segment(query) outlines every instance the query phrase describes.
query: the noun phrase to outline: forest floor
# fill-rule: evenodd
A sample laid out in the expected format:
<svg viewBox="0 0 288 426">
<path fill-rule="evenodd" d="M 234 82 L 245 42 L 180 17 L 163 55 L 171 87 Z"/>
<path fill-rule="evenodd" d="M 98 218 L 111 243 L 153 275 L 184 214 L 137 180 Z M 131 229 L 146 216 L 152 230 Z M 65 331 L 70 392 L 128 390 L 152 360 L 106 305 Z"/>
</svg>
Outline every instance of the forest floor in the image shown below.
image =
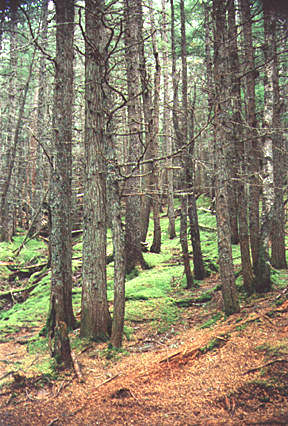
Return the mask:
<svg viewBox="0 0 288 426">
<path fill-rule="evenodd" d="M 277 303 L 280 290 L 275 290 L 262 298 L 258 298 L 243 306 L 240 313 L 217 321 L 208 328 L 198 327 L 208 318 L 212 318 L 217 311 L 217 300 L 211 301 L 208 310 L 200 304 L 185 308 L 179 321 L 164 333 L 156 333 L 148 321 L 134 325 L 133 339 L 124 341 L 123 352 L 112 352 L 106 344 L 90 343 L 75 352 L 83 377 L 82 383 L 74 372 L 64 372 L 55 378 L 45 375 L 28 374 L 26 370 L 11 371 L 11 365 L 24 360 L 27 353 L 26 342 L 34 336 L 37 341 L 39 330 L 26 328 L 5 337 L 0 343 L 0 377 L 7 375 L 8 382 L 0 390 L 0 425 L 157 425 L 268 425 L 288 424 L 288 300 Z M 216 273 L 202 284 L 208 289 L 214 286 L 218 279 Z M 32 359 L 31 364 L 38 362 L 42 355 L 36 353 Z"/>
</svg>

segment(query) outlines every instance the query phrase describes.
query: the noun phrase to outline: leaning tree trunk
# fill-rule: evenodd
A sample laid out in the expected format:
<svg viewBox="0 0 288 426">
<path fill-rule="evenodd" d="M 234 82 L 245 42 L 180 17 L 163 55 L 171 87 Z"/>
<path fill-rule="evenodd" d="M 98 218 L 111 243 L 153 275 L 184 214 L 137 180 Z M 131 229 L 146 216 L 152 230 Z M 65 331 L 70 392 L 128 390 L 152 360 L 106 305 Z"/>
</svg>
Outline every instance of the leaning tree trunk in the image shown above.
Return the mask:
<svg viewBox="0 0 288 426">
<path fill-rule="evenodd" d="M 216 205 L 217 227 L 220 274 L 222 285 L 222 292 L 224 304 L 224 311 L 228 315 L 238 312 L 240 309 L 234 275 L 232 254 L 230 221 L 227 190 L 228 186 L 227 161 L 227 138 L 225 130 L 227 125 L 226 96 L 225 98 L 227 82 L 225 78 L 225 48 L 226 26 L 226 15 L 225 4 L 220 0 L 213 0 L 214 18 L 215 22 L 214 37 L 214 71 L 215 91 L 214 118 L 215 135 L 216 175 Z"/>
<path fill-rule="evenodd" d="M 84 207 L 83 240 L 82 293 L 81 320 L 80 336 L 99 340 L 106 340 L 111 333 L 111 320 L 108 307 L 107 294 L 106 259 L 106 182 L 104 122 L 105 118 L 105 100 L 102 87 L 105 70 L 105 39 L 103 35 L 105 28 L 103 23 L 104 15 L 104 0 L 86 0 L 85 13 L 85 32 L 86 36 L 85 53 L 85 161 L 86 165 L 85 174 Z M 95 56 L 96 45 L 98 54 Z"/>
<path fill-rule="evenodd" d="M 51 286 L 50 309 L 47 324 L 51 338 L 54 337 L 54 346 L 53 353 L 58 365 L 63 364 L 66 368 L 72 364 L 68 336 L 68 329 L 75 326 L 72 304 L 72 254 L 71 231 L 71 183 L 72 161 L 72 116 L 73 94 L 73 50 L 74 28 L 74 0 L 68 0 L 64 2 L 56 0 L 56 59 L 53 118 L 54 140 L 54 166 L 52 172 L 52 177 L 50 200 L 52 221 L 50 238 L 51 246 Z"/>
</svg>

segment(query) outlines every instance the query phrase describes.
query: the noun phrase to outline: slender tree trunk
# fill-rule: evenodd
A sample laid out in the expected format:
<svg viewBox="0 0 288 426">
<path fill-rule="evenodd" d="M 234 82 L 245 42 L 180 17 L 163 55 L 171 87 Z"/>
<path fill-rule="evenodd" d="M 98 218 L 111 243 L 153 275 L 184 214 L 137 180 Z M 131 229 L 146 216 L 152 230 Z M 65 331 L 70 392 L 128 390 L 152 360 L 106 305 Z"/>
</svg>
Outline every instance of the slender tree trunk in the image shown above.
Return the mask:
<svg viewBox="0 0 288 426">
<path fill-rule="evenodd" d="M 212 16 L 211 8 L 208 2 L 204 2 L 204 19 L 205 41 L 205 65 L 206 71 L 205 75 L 206 79 L 205 89 L 207 93 L 208 116 L 211 116 L 213 109 L 215 92 L 214 88 L 213 73 L 213 62 L 211 53 L 213 49 L 213 43 L 212 36 L 213 32 L 212 23 Z M 211 200 L 211 210 L 215 211 L 215 147 L 215 137 L 216 139 L 214 128 L 213 131 L 212 136 L 208 135 L 205 137 L 210 138 L 210 142 L 212 147 L 210 151 L 209 158 L 210 166 L 211 170 L 209 174 L 210 174 L 210 185 L 209 189 Z"/>
<path fill-rule="evenodd" d="M 72 160 L 72 116 L 73 94 L 73 49 L 74 27 L 74 0 L 68 0 L 64 2 L 56 0 L 56 60 L 53 119 L 54 139 L 54 167 L 52 173 L 51 193 L 50 198 L 52 225 L 50 237 L 51 247 L 51 288 L 50 309 L 47 323 L 51 338 L 54 337 L 54 348 L 53 353 L 58 365 L 63 364 L 66 368 L 72 364 L 68 335 L 68 329 L 75 326 L 72 304 L 72 255 L 71 232 L 71 182 Z"/>
<path fill-rule="evenodd" d="M 182 71 L 182 112 L 181 129 L 180 127 L 178 117 L 178 91 L 176 79 L 176 57 L 175 34 L 174 0 L 171 0 L 171 38 L 172 60 L 173 95 L 173 124 L 178 148 L 183 148 L 180 159 L 182 166 L 181 181 L 182 185 L 180 198 L 181 202 L 180 227 L 180 239 L 185 273 L 186 277 L 186 287 L 190 288 L 194 285 L 190 264 L 187 236 L 188 195 L 187 192 L 187 165 L 188 155 L 187 148 L 182 147 L 187 143 L 188 130 L 187 125 L 188 104 L 187 93 L 187 80 L 186 45 L 185 24 L 184 5 L 183 0 L 180 1 L 181 17 L 181 49 Z"/>
<path fill-rule="evenodd" d="M 262 179 L 263 185 L 261 226 L 260 233 L 259 249 L 258 258 L 255 267 L 255 288 L 257 292 L 265 292 L 270 290 L 272 285 L 270 267 L 269 242 L 274 216 L 274 196 L 273 173 L 273 118 L 273 37 L 276 28 L 275 23 L 275 17 L 272 12 L 264 7 L 264 26 L 265 44 L 264 48 L 265 68 L 264 93 L 264 110 L 263 125 L 266 134 L 263 139 L 263 166 Z"/>
<path fill-rule="evenodd" d="M 280 97 L 279 78 L 279 63 L 277 53 L 276 33 L 277 25 L 272 34 L 273 76 L 272 74 L 273 84 L 273 115 L 272 119 L 273 129 L 273 154 L 274 190 L 275 197 L 274 206 L 274 214 L 272 226 L 271 241 L 271 263 L 275 268 L 286 269 L 287 265 L 285 247 L 285 215 L 283 194 L 283 190 L 285 182 L 285 174 L 286 170 L 285 165 L 285 157 L 287 154 L 285 151 L 284 137 L 281 126 L 281 113 L 282 106 Z"/>
<path fill-rule="evenodd" d="M 85 176 L 84 206 L 83 243 L 82 290 L 81 325 L 80 335 L 98 340 L 106 340 L 111 333 L 111 320 L 108 307 L 107 294 L 106 259 L 106 184 L 104 114 L 106 102 L 102 87 L 105 68 L 105 28 L 103 24 L 104 16 L 104 0 L 86 0 L 85 11 L 85 32 L 86 36 L 85 53 L 85 161 L 86 165 Z M 94 55 L 97 47 L 97 56 Z"/>
<path fill-rule="evenodd" d="M 249 220 L 250 238 L 251 252 L 253 263 L 253 268 L 258 259 L 259 241 L 259 208 L 260 186 L 259 174 L 260 172 L 260 150 L 256 132 L 257 124 L 255 94 L 255 77 L 256 75 L 255 68 L 254 49 L 252 35 L 252 20 L 250 10 L 251 0 L 240 0 L 240 4 L 242 16 L 242 20 L 244 41 L 244 55 L 246 63 L 244 70 L 246 72 L 245 87 L 245 99 L 247 99 L 246 111 L 247 134 L 245 135 L 249 140 L 246 145 L 247 152 L 249 181 Z"/>
<path fill-rule="evenodd" d="M 190 184 L 190 189 L 188 197 L 188 213 L 190 225 L 190 234 L 193 252 L 194 278 L 198 280 L 202 280 L 206 277 L 201 247 L 200 234 L 198 220 L 198 216 L 196 202 L 196 198 L 194 193 L 195 189 L 195 168 L 192 160 L 188 171 L 188 175 Z M 191 108 L 189 116 L 189 138 L 190 144 L 188 149 L 189 151 L 189 157 L 193 158 L 194 152 L 194 115 L 196 100 L 196 85 L 194 88 L 194 99 L 192 105 L 189 107 Z"/>
<path fill-rule="evenodd" d="M 36 132 L 37 138 L 36 162 L 35 177 L 35 189 L 32 200 L 32 205 L 35 211 L 37 209 L 45 191 L 45 178 L 44 171 L 45 167 L 50 173 L 50 169 L 45 160 L 43 150 L 39 142 L 42 141 L 47 133 L 47 116 L 46 112 L 48 100 L 48 93 L 46 81 L 47 79 L 47 68 L 46 59 L 42 53 L 39 63 L 39 88 L 37 110 L 37 128 Z M 48 26 L 48 0 L 42 0 L 42 7 L 41 40 L 39 41 L 44 50 L 47 48 Z M 38 230 L 41 225 L 38 219 L 35 226 Z"/>
<path fill-rule="evenodd" d="M 141 131 L 141 117 L 139 95 L 140 90 L 139 77 L 139 60 L 137 44 L 138 40 L 137 33 L 137 14 L 139 13 L 137 3 L 131 0 L 124 0 L 125 28 L 125 50 L 126 70 L 128 89 L 128 127 L 130 135 L 129 140 L 129 151 L 128 158 L 129 162 L 133 162 L 135 165 L 130 167 L 130 176 L 127 182 L 126 189 L 128 193 L 126 199 L 125 247 L 126 253 L 126 273 L 131 272 L 138 263 L 144 268 L 148 267 L 143 257 L 141 245 L 141 225 L 139 219 L 141 215 L 141 197 L 139 194 L 140 188 L 139 167 L 137 163 L 143 154 L 143 143 Z"/>
<path fill-rule="evenodd" d="M 251 294 L 253 290 L 252 286 L 253 276 L 252 266 L 250 257 L 249 234 L 247 215 L 247 194 L 245 186 L 245 157 L 243 126 L 241 115 L 241 83 L 239 75 L 240 71 L 240 67 L 237 42 L 237 32 L 235 18 L 235 7 L 234 0 L 230 0 L 228 12 L 229 38 L 230 65 L 231 83 L 231 94 L 232 118 L 230 126 L 233 130 L 232 139 L 235 143 L 236 159 L 237 165 L 236 180 L 238 199 L 239 236 L 241 256 L 243 283 L 246 293 Z"/>
<path fill-rule="evenodd" d="M 108 139 L 108 164 L 107 173 L 108 195 L 108 199 L 112 224 L 113 254 L 114 252 L 114 297 L 113 318 L 112 327 L 111 342 L 114 347 L 121 347 L 123 335 L 125 310 L 125 237 L 122 225 L 120 195 L 120 182 L 119 169 L 116 167 L 117 163 L 117 159 L 116 146 L 111 135 Z M 112 134 L 110 127 L 109 134 Z"/>
<path fill-rule="evenodd" d="M 1 179 L 2 177 L 0 208 L 0 241 L 11 241 L 14 231 L 14 226 L 13 221 L 14 211 L 12 203 L 13 196 L 11 183 L 13 170 L 16 156 L 16 150 L 18 141 L 15 137 L 16 119 L 15 115 L 17 108 L 16 104 L 17 88 L 17 70 L 18 56 L 17 52 L 18 42 L 18 32 L 17 27 L 18 23 L 17 8 L 16 2 L 11 9 L 11 19 L 9 24 L 10 34 L 10 70 L 9 89 L 8 100 L 9 98 L 6 131 L 7 137 L 5 145 L 5 149 L 2 161 Z"/>
<path fill-rule="evenodd" d="M 152 123 L 153 123 L 152 130 L 152 153 L 153 159 L 159 155 L 159 139 L 158 141 L 159 132 L 160 99 L 160 88 L 161 70 L 155 30 L 155 24 L 152 9 L 152 1 L 149 0 L 150 12 L 150 18 L 152 34 L 152 44 L 155 63 L 154 86 L 153 112 Z M 159 175 L 159 164 L 156 160 L 153 164 L 151 179 L 152 200 L 153 216 L 153 241 L 149 251 L 156 253 L 160 253 L 161 249 L 161 237 L 160 214 L 160 198 Z"/>
<path fill-rule="evenodd" d="M 137 17 L 137 31 L 138 43 L 139 65 L 139 71 L 141 84 L 144 122 L 145 144 L 145 153 L 144 158 L 147 159 L 151 158 L 153 154 L 153 128 L 152 105 L 152 88 L 151 77 L 148 72 L 146 62 L 143 34 L 143 13 L 142 0 L 137 0 L 137 6 L 138 10 Z M 145 242 L 147 235 L 151 209 L 151 195 L 150 193 L 151 179 L 153 164 L 149 162 L 150 163 L 144 165 L 142 169 L 145 175 L 143 178 L 144 192 L 148 191 L 148 194 L 144 194 L 141 201 L 141 241 Z"/>
<path fill-rule="evenodd" d="M 164 46 L 162 50 L 163 76 L 163 98 L 164 103 L 163 110 L 163 125 L 162 123 L 164 145 L 167 158 L 166 162 L 167 178 L 167 198 L 169 226 L 168 228 L 169 238 L 172 239 L 176 237 L 175 224 L 174 195 L 173 172 L 173 158 L 171 156 L 173 149 L 172 144 L 170 120 L 171 115 L 170 110 L 170 99 L 168 87 L 169 86 L 168 63 L 168 47 L 167 24 L 166 9 L 165 0 L 162 0 L 162 39 Z"/>
<path fill-rule="evenodd" d="M 239 312 L 240 308 L 238 298 L 233 267 L 231 240 L 231 234 L 227 188 L 228 183 L 227 166 L 227 140 L 225 130 L 227 124 L 225 96 L 227 82 L 225 78 L 225 53 L 226 19 L 226 5 L 220 0 L 213 0 L 214 18 L 215 22 L 214 39 L 214 67 L 215 93 L 214 118 L 215 134 L 216 138 L 215 142 L 216 168 L 216 210 L 220 274 L 222 285 L 222 292 L 224 303 L 224 311 L 228 315 Z"/>
</svg>

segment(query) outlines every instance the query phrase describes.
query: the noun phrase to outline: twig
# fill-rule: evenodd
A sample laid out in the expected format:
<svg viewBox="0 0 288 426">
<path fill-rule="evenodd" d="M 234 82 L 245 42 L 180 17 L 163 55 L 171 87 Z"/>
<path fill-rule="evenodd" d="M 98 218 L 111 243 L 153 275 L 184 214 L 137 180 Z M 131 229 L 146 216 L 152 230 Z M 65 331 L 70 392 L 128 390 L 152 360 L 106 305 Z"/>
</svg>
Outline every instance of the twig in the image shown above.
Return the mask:
<svg viewBox="0 0 288 426">
<path fill-rule="evenodd" d="M 58 422 L 59 418 L 58 417 L 54 419 L 50 422 L 49 422 L 47 426 L 51 426 Z"/>
<path fill-rule="evenodd" d="M 288 362 L 288 360 L 284 359 L 275 359 L 277 360 L 273 360 L 267 363 L 257 367 L 250 369 L 243 373 L 243 375 L 250 374 L 248 373 L 254 372 L 261 369 L 274 364 L 276 363 L 283 362 Z"/>
<path fill-rule="evenodd" d="M 119 376 L 119 374 L 115 374 L 117 375 L 111 377 L 98 385 L 97 385 L 95 389 L 97 389 L 103 385 L 113 380 Z"/>
<path fill-rule="evenodd" d="M 14 374 L 15 372 L 16 371 L 11 371 L 4 374 L 4 375 L 0 377 L 0 380 L 2 380 L 10 375 Z"/>
</svg>

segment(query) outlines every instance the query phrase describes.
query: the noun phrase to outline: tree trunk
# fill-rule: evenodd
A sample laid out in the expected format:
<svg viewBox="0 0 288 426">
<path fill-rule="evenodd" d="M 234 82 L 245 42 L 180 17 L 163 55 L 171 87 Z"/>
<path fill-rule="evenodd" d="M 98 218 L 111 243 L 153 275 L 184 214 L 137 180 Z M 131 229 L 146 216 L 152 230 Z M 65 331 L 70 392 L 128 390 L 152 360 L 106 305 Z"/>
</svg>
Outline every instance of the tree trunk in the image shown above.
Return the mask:
<svg viewBox="0 0 288 426">
<path fill-rule="evenodd" d="M 227 121 L 226 101 L 225 96 L 227 88 L 227 82 L 225 76 L 225 48 L 226 26 L 226 15 L 225 4 L 220 0 L 213 0 L 214 18 L 215 22 L 214 39 L 214 72 L 215 90 L 214 121 L 215 131 L 216 179 L 216 205 L 217 227 L 220 274 L 222 285 L 222 292 L 224 304 L 224 312 L 228 315 L 239 312 L 240 308 L 236 289 L 232 255 L 230 222 L 227 189 L 228 182 L 227 167 L 227 138 L 225 132 Z"/>
<path fill-rule="evenodd" d="M 245 158 L 245 154 L 243 129 L 243 124 L 241 116 L 241 94 L 240 67 L 237 42 L 237 31 L 235 19 L 235 7 L 234 0 L 230 0 L 228 12 L 229 38 L 230 66 L 231 82 L 231 94 L 232 116 L 230 127 L 233 129 L 232 138 L 235 144 L 236 158 L 237 167 L 235 176 L 236 180 L 238 199 L 238 210 L 239 234 L 243 282 L 244 287 L 247 293 L 251 294 L 253 290 L 252 286 L 253 276 L 252 266 L 250 256 L 249 237 L 249 233 L 247 217 L 247 192 L 245 186 L 245 173 L 246 169 Z"/>
<path fill-rule="evenodd" d="M 272 119 L 273 129 L 273 135 L 272 139 L 273 145 L 273 156 L 274 188 L 275 199 L 274 204 L 274 212 L 271 236 L 271 263 L 275 268 L 286 269 L 287 267 L 285 248 L 285 215 L 283 194 L 284 190 L 286 168 L 285 167 L 285 157 L 287 154 L 285 150 L 284 136 L 281 127 L 281 113 L 282 106 L 280 97 L 279 78 L 279 63 L 277 54 L 276 31 L 277 28 L 275 24 L 275 29 L 272 34 L 273 76 L 272 74 L 273 84 L 273 115 Z"/>
<path fill-rule="evenodd" d="M 161 70 L 155 30 L 155 24 L 152 9 L 152 1 L 149 0 L 152 37 L 152 44 L 155 63 L 154 86 L 153 112 L 152 121 L 152 148 L 151 153 L 154 159 L 159 155 L 159 143 L 158 139 L 159 135 L 159 126 L 160 104 L 160 86 Z M 159 163 L 155 160 L 152 167 L 151 182 L 153 217 L 153 241 L 149 251 L 156 253 L 160 253 L 161 249 L 161 237 L 160 214 L 160 198 L 159 175 Z"/>
<path fill-rule="evenodd" d="M 126 70 L 128 89 L 128 118 L 129 140 L 129 148 L 128 161 L 135 164 L 129 168 L 130 176 L 127 182 L 126 189 L 127 194 L 126 201 L 125 245 L 126 257 L 126 272 L 129 273 L 139 264 L 144 268 L 148 267 L 143 257 L 141 245 L 141 228 L 139 219 L 141 216 L 141 209 L 140 182 L 138 161 L 143 154 L 143 143 L 141 131 L 141 117 L 139 95 L 139 61 L 137 44 L 138 40 L 137 33 L 137 18 L 138 10 L 137 3 L 131 0 L 124 0 L 125 28 L 125 50 Z"/>
<path fill-rule="evenodd" d="M 246 145 L 248 163 L 249 185 L 249 220 L 250 238 L 251 252 L 253 263 L 253 268 L 258 258 L 259 240 L 259 208 L 260 186 L 259 174 L 260 172 L 260 149 L 257 137 L 257 121 L 256 114 L 255 91 L 255 78 L 256 74 L 255 67 L 254 50 L 252 34 L 252 20 L 250 10 L 250 0 L 240 0 L 242 19 L 244 43 L 244 54 L 246 62 L 244 70 L 246 73 L 245 86 L 246 112 L 246 120 L 247 132 L 245 136 L 249 139 Z"/>
<path fill-rule="evenodd" d="M 187 175 L 188 181 L 190 184 L 190 188 L 188 198 L 188 213 L 190 225 L 190 234 L 193 252 L 194 278 L 198 280 L 202 280 L 206 277 L 201 247 L 200 235 L 197 210 L 196 199 L 194 192 L 195 190 L 195 171 L 194 162 L 190 160 L 190 164 Z M 189 138 L 190 144 L 188 149 L 189 153 L 189 156 L 192 160 L 194 153 L 194 126 L 195 118 L 194 116 L 196 100 L 196 85 L 194 88 L 194 98 L 191 106 L 190 104 L 189 123 Z"/>
<path fill-rule="evenodd" d="M 111 333 L 111 320 L 108 307 L 107 294 L 106 261 L 106 183 L 104 117 L 106 101 L 102 86 L 105 72 L 105 28 L 103 24 L 104 14 L 104 0 L 86 0 L 85 9 L 85 32 L 86 36 L 85 51 L 85 177 L 84 204 L 83 247 L 82 288 L 81 324 L 80 337 L 88 337 L 94 340 L 106 340 Z M 94 54 L 97 46 L 97 55 Z"/>
<path fill-rule="evenodd" d="M 163 112 L 163 123 L 162 123 L 164 147 L 167 158 L 166 162 L 167 180 L 167 198 L 169 226 L 168 228 L 169 238 L 172 239 L 176 237 L 175 224 L 174 197 L 173 170 L 173 159 L 171 156 L 173 149 L 172 145 L 171 130 L 170 119 L 171 115 L 170 110 L 170 99 L 168 85 L 169 87 L 168 62 L 168 45 L 167 26 L 167 22 L 165 0 L 162 0 L 162 39 L 164 46 L 162 49 L 163 77 L 163 95 L 164 99 Z"/>
<path fill-rule="evenodd" d="M 188 195 L 187 177 L 188 167 L 188 154 L 186 144 L 187 144 L 188 130 L 188 109 L 187 86 L 187 61 L 185 25 L 184 2 L 183 0 L 180 1 L 181 18 L 181 51 L 182 73 L 182 106 L 181 129 L 180 127 L 178 117 L 178 91 L 176 79 L 176 57 L 174 11 L 174 2 L 171 0 L 171 37 L 172 59 L 173 93 L 173 122 L 178 149 L 182 148 L 181 157 L 180 161 L 182 166 L 181 181 L 182 184 L 180 197 L 181 201 L 180 228 L 180 240 L 184 265 L 184 269 L 186 277 L 186 287 L 190 288 L 194 285 L 190 264 L 187 236 Z"/>
<path fill-rule="evenodd" d="M 56 60 L 53 119 L 54 139 L 54 165 L 52 173 L 52 178 L 50 200 L 52 221 L 50 238 L 51 246 L 51 286 L 50 309 L 47 324 L 51 337 L 54 337 L 54 349 L 53 354 L 58 364 L 63 364 L 68 367 L 71 365 L 71 355 L 67 343 L 67 329 L 75 327 L 72 303 L 72 259 L 71 236 L 71 203 L 72 123 L 73 85 L 73 49 L 74 27 L 74 0 L 68 0 L 64 2 L 56 0 Z"/>
<path fill-rule="evenodd" d="M 16 120 L 17 86 L 17 70 L 18 56 L 17 52 L 18 42 L 18 32 L 17 28 L 18 22 L 17 5 L 13 4 L 11 10 L 11 19 L 9 24 L 10 34 L 10 68 L 9 91 L 8 97 L 9 101 L 7 109 L 8 109 L 8 115 L 6 129 L 7 137 L 5 145 L 5 152 L 1 160 L 2 165 L 1 176 L 2 183 L 1 188 L 0 215 L 0 241 L 11 241 L 14 231 L 14 225 L 13 221 L 14 211 L 12 203 L 13 194 L 11 193 L 12 189 L 11 183 L 13 170 L 16 156 L 16 150 L 18 141 L 15 137 Z"/>
<path fill-rule="evenodd" d="M 265 69 L 264 92 L 264 109 L 263 126 L 265 133 L 263 140 L 263 165 L 262 180 L 263 184 L 261 227 L 260 231 L 259 252 L 257 261 L 255 267 L 255 288 L 257 292 L 265 292 L 270 290 L 272 285 L 270 267 L 269 242 L 274 216 L 274 205 L 273 166 L 273 132 L 272 128 L 273 124 L 273 56 L 273 35 L 276 29 L 275 22 L 275 17 L 271 11 L 264 8 L 264 27 L 265 43 L 264 47 Z"/>
</svg>

